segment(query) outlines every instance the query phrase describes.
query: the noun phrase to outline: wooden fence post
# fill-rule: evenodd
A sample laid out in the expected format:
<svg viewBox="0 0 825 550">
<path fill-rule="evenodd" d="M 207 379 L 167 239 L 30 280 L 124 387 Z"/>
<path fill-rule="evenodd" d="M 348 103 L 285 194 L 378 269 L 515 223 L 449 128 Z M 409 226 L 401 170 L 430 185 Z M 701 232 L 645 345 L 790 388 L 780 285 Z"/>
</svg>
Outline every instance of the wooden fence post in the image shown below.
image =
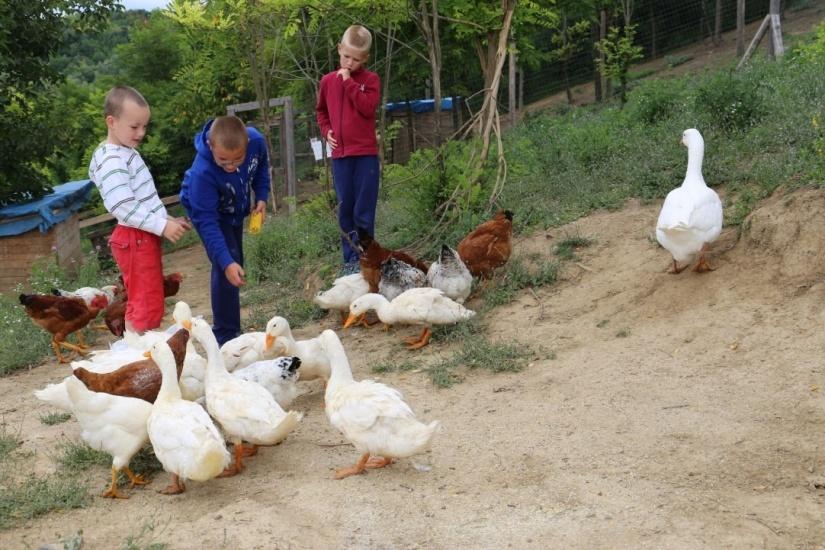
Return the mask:
<svg viewBox="0 0 825 550">
<path fill-rule="evenodd" d="M 294 120 L 294 114 L 293 105 L 291 97 L 286 97 L 284 104 L 284 113 L 283 120 L 286 154 L 285 163 L 287 190 L 287 196 L 297 199 L 295 164 Z M 290 215 L 295 212 L 297 205 L 297 200 L 290 200 L 288 206 Z"/>
</svg>

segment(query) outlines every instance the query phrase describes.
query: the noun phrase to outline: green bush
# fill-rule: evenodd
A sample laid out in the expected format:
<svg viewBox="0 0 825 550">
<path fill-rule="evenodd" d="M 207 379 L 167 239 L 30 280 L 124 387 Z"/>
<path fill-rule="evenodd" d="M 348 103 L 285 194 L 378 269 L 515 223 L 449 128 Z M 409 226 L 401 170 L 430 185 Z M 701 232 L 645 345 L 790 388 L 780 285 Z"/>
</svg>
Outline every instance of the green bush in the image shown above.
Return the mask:
<svg viewBox="0 0 825 550">
<path fill-rule="evenodd" d="M 728 133 L 745 131 L 759 122 L 765 113 L 765 107 L 760 91 L 760 82 L 756 79 L 750 78 L 748 73 L 718 72 L 709 76 L 698 87 L 695 98 L 695 110 L 702 115 L 707 126 L 714 127 Z"/>
<path fill-rule="evenodd" d="M 626 108 L 631 119 L 645 125 L 653 125 L 671 116 L 677 108 L 681 107 L 682 97 L 681 89 L 684 84 L 678 80 L 653 79 L 647 81 L 632 91 Z"/>
</svg>

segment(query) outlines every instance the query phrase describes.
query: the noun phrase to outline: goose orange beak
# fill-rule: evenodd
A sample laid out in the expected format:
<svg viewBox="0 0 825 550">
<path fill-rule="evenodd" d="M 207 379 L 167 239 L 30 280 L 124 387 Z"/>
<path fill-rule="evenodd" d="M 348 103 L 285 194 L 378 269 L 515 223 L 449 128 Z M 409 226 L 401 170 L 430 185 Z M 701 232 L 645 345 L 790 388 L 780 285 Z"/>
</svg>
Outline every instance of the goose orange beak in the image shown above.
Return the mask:
<svg viewBox="0 0 825 550">
<path fill-rule="evenodd" d="M 268 334 L 265 337 L 265 344 L 264 349 L 268 351 L 272 347 L 273 343 L 274 345 L 275 337 Z"/>
<path fill-rule="evenodd" d="M 358 322 L 359 317 L 351 313 L 350 313 L 346 320 L 344 324 L 344 328 L 348 328 L 352 326 Z"/>
<path fill-rule="evenodd" d="M 147 358 L 151 359 L 151 352 L 149 351 L 147 351 L 143 353 L 143 356 Z"/>
<path fill-rule="evenodd" d="M 187 331 L 191 331 L 192 325 L 191 320 L 183 320 L 181 323 L 181 324 Z"/>
</svg>

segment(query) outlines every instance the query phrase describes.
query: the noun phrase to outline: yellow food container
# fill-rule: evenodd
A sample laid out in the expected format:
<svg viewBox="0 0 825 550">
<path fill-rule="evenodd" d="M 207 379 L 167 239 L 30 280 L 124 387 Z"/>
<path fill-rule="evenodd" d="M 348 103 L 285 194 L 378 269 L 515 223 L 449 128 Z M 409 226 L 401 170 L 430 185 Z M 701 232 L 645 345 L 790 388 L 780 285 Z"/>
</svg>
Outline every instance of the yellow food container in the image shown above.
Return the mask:
<svg viewBox="0 0 825 550">
<path fill-rule="evenodd" d="M 249 232 L 252 234 L 256 234 L 260 232 L 262 225 L 263 216 L 262 212 L 253 212 L 250 217 L 249 222 Z"/>
</svg>

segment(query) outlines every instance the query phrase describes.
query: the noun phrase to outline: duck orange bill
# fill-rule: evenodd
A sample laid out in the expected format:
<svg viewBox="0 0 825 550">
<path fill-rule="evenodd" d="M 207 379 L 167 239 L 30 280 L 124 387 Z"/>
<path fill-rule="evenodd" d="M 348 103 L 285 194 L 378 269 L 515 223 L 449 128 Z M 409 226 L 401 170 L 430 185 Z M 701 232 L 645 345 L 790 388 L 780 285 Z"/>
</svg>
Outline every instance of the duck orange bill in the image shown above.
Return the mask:
<svg viewBox="0 0 825 550">
<path fill-rule="evenodd" d="M 151 359 L 151 352 L 149 351 L 147 351 L 143 353 L 143 356 Z"/>
<path fill-rule="evenodd" d="M 183 320 L 182 322 L 181 320 L 181 324 L 187 331 L 191 331 L 191 329 L 192 325 L 190 320 Z"/>
<path fill-rule="evenodd" d="M 273 345 L 276 338 L 275 337 L 268 334 L 265 337 L 265 344 L 264 348 L 265 350 L 269 350 L 272 346 Z"/>
<path fill-rule="evenodd" d="M 344 328 L 348 328 L 352 326 L 358 322 L 359 316 L 353 315 L 355 314 L 350 313 L 346 320 L 344 324 Z"/>
</svg>

